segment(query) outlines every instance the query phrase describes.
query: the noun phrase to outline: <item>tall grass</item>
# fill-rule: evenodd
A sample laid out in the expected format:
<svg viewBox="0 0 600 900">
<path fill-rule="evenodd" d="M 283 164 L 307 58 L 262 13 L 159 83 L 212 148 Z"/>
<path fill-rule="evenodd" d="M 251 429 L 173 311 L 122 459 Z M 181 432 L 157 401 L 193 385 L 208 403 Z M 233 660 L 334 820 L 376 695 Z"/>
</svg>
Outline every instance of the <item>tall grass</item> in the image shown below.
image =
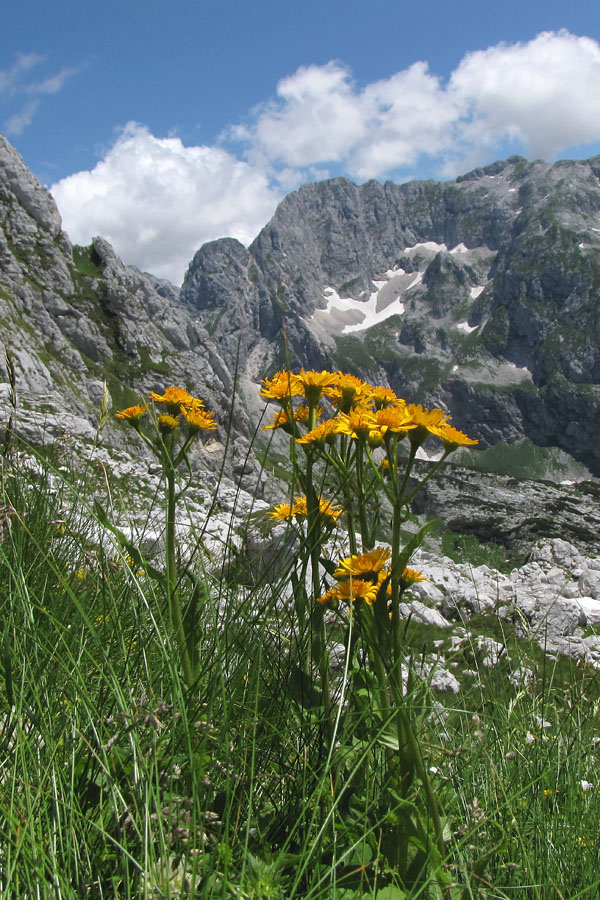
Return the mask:
<svg viewBox="0 0 600 900">
<path fill-rule="evenodd" d="M 14 455 L 3 461 L 1 475 L 0 610 L 1 614 L 0 713 L 0 898 L 139 898 L 172 897 L 378 900 L 442 896 L 434 878 L 414 878 L 414 887 L 402 887 L 383 847 L 391 815 L 385 762 L 390 733 L 374 726 L 372 678 L 362 663 L 350 678 L 350 657 L 341 653 L 331 678 L 333 741 L 329 743 L 319 693 L 305 684 L 295 647 L 294 612 L 282 601 L 290 575 L 285 562 L 253 560 L 253 578 L 233 566 L 197 571 L 211 585 L 198 624 L 198 668 L 192 690 L 183 679 L 164 592 L 118 545 L 93 512 L 89 466 L 57 466 L 46 460 Z M 476 670 L 458 698 L 438 694 L 418 672 L 426 631 L 408 624 L 403 635 L 413 660 L 408 703 L 419 727 L 421 750 L 439 798 L 443 818 L 451 898 L 594 898 L 600 894 L 600 737 L 597 670 L 549 657 L 507 633 L 512 658 L 491 669 L 481 664 L 475 644 L 450 659 L 457 671 Z M 518 683 L 522 665 L 531 669 L 530 681 Z"/>
</svg>

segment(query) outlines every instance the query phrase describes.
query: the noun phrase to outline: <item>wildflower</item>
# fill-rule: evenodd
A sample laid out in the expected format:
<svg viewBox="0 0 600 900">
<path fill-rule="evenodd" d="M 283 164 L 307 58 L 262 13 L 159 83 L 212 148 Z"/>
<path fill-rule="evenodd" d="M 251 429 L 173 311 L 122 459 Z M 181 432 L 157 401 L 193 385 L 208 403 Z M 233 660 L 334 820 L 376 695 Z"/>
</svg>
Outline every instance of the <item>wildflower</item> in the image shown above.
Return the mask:
<svg viewBox="0 0 600 900">
<path fill-rule="evenodd" d="M 579 845 L 585 848 L 592 847 L 596 845 L 596 840 L 581 836 L 577 836 L 577 841 Z"/>
<path fill-rule="evenodd" d="M 286 410 L 277 410 L 274 415 L 273 422 L 269 425 L 263 426 L 263 430 L 271 430 L 282 429 L 290 434 L 294 433 L 290 422 L 290 418 Z"/>
<path fill-rule="evenodd" d="M 422 572 L 405 567 L 400 578 L 400 587 L 404 590 L 413 584 L 427 580 L 427 576 L 423 575 Z"/>
<path fill-rule="evenodd" d="M 260 396 L 270 399 L 274 399 L 282 403 L 289 401 L 291 397 L 300 395 L 302 392 L 302 385 L 297 376 L 290 372 L 286 371 L 279 371 L 271 378 L 265 378 L 262 382 L 262 388 L 260 392 Z"/>
<path fill-rule="evenodd" d="M 334 572 L 334 578 L 339 579 L 346 578 L 350 576 L 362 576 L 368 574 L 377 574 L 384 568 L 390 556 L 390 552 L 389 548 L 379 547 L 360 555 L 353 555 L 340 561 L 337 568 Z"/>
<path fill-rule="evenodd" d="M 460 446 L 469 446 L 479 444 L 478 440 L 471 439 L 467 435 L 447 423 L 437 428 L 430 429 L 434 435 L 440 438 L 443 442 L 445 449 L 450 452 L 456 449 Z"/>
<path fill-rule="evenodd" d="M 306 404 L 301 404 L 294 414 L 294 419 L 303 424 L 307 424 L 309 420 L 310 410 Z M 319 406 L 315 408 L 314 412 L 317 419 L 321 418 L 324 412 L 324 406 Z"/>
<path fill-rule="evenodd" d="M 337 419 L 337 431 L 341 434 L 346 434 L 355 439 L 366 441 L 375 438 L 382 437 L 383 433 L 377 422 L 374 413 L 366 407 L 360 407 L 352 410 L 347 414 L 341 413 Z"/>
<path fill-rule="evenodd" d="M 308 516 L 308 502 L 306 496 L 296 497 L 293 505 L 285 503 L 277 505 L 270 513 L 271 518 L 288 521 L 292 518 L 302 518 Z M 334 507 L 332 502 L 319 497 L 319 511 L 323 516 L 332 519 L 335 523 L 344 510 Z"/>
<path fill-rule="evenodd" d="M 399 404 L 406 405 L 404 401 L 399 398 L 392 389 L 376 386 L 371 389 L 369 399 L 373 404 L 376 410 Z"/>
<path fill-rule="evenodd" d="M 376 411 L 375 416 L 376 422 L 384 433 L 388 431 L 395 432 L 406 432 L 417 427 L 405 406 L 398 405 L 396 406 L 387 406 Z"/>
<path fill-rule="evenodd" d="M 181 406 L 180 411 L 187 423 L 190 434 L 195 434 L 202 430 L 215 430 L 217 425 L 213 418 L 213 414 L 201 408 L 193 407 L 187 407 Z"/>
<path fill-rule="evenodd" d="M 438 408 L 430 410 L 421 406 L 420 404 L 408 404 L 407 410 L 415 427 L 409 434 L 409 438 L 412 444 L 418 446 L 424 443 L 429 434 L 435 434 L 439 427 L 446 423 L 448 419 L 448 415 Z"/>
<path fill-rule="evenodd" d="M 308 507 L 306 495 L 301 497 L 296 497 L 295 500 L 296 501 L 292 509 L 292 513 L 296 518 L 303 517 L 308 515 Z"/>
<path fill-rule="evenodd" d="M 144 404 L 135 405 L 115 413 L 115 417 L 121 419 L 128 421 L 136 430 L 139 430 L 141 417 L 148 411 L 148 406 Z"/>
<path fill-rule="evenodd" d="M 269 513 L 270 517 L 274 519 L 278 519 L 284 521 L 289 521 L 292 516 L 292 506 L 287 503 L 282 503 L 275 506 L 273 510 Z"/>
<path fill-rule="evenodd" d="M 337 375 L 325 370 L 319 372 L 312 370 L 306 371 L 302 369 L 297 377 L 306 400 L 310 404 L 316 404 L 326 387 L 334 385 L 337 381 Z"/>
<path fill-rule="evenodd" d="M 371 606 L 376 601 L 379 588 L 379 584 L 366 581 L 362 579 L 352 579 L 340 583 L 328 590 L 325 594 L 318 598 L 318 602 L 323 605 L 329 602 L 343 600 L 348 600 L 353 602 L 358 599 L 363 599 L 367 605 Z"/>
<path fill-rule="evenodd" d="M 319 497 L 319 512 L 323 515 L 330 518 L 335 522 L 339 518 L 343 511 L 341 508 L 334 508 L 332 501 L 327 501 Z"/>
<path fill-rule="evenodd" d="M 324 388 L 323 392 L 330 400 L 332 404 L 338 408 L 341 412 L 348 413 L 353 406 L 365 402 L 372 390 L 370 386 L 359 378 L 349 374 L 340 373 L 338 373 L 336 382 L 333 386 Z"/>
<path fill-rule="evenodd" d="M 170 433 L 179 426 L 179 419 L 172 415 L 168 414 L 163 414 L 158 416 L 158 423 L 161 433 L 166 434 Z"/>
<path fill-rule="evenodd" d="M 338 432 L 338 420 L 334 418 L 321 423 L 302 437 L 297 439 L 297 442 L 301 444 L 309 444 L 314 443 L 323 448 L 326 443 L 335 443 Z"/>
<path fill-rule="evenodd" d="M 166 405 L 167 413 L 173 416 L 179 414 L 182 405 L 188 406 L 196 400 L 189 394 L 187 390 L 178 387 L 170 386 L 165 391 L 164 395 L 151 391 L 150 398 L 156 403 Z"/>
</svg>

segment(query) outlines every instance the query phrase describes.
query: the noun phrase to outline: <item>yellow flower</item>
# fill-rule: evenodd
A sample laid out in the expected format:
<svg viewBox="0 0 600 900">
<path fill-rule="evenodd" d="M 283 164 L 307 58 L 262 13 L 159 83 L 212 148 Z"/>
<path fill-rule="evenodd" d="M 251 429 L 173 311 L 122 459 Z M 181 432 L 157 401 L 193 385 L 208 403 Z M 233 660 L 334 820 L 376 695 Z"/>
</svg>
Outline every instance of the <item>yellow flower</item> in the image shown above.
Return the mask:
<svg viewBox="0 0 600 900">
<path fill-rule="evenodd" d="M 310 408 L 305 404 L 301 404 L 294 414 L 294 419 L 303 424 L 307 424 L 309 420 Z M 324 406 L 319 406 L 315 408 L 315 416 L 317 419 L 321 418 L 324 412 Z"/>
<path fill-rule="evenodd" d="M 332 501 L 327 501 L 319 497 L 319 510 L 321 514 L 330 518 L 335 522 L 339 518 L 343 511 L 341 508 L 337 508 L 333 506 Z"/>
<path fill-rule="evenodd" d="M 360 407 L 352 410 L 347 414 L 341 412 L 337 418 L 337 431 L 341 434 L 346 434 L 356 439 L 365 441 L 375 439 L 375 444 L 382 438 L 383 433 L 372 411 L 365 407 Z"/>
<path fill-rule="evenodd" d="M 470 439 L 467 435 L 447 423 L 437 428 L 432 429 L 432 433 L 443 441 L 444 446 L 448 451 L 452 451 L 456 449 L 460 446 L 470 446 L 478 444 L 479 440 Z"/>
<path fill-rule="evenodd" d="M 369 398 L 375 407 L 376 410 L 391 406 L 399 405 L 406 406 L 405 401 L 398 397 L 392 389 L 377 386 L 372 388 L 370 394 Z"/>
<path fill-rule="evenodd" d="M 336 585 L 319 598 L 317 602 L 324 604 L 331 601 L 347 600 L 353 602 L 358 599 L 363 599 L 367 605 L 371 606 L 377 598 L 379 587 L 379 583 L 373 583 L 360 579 L 352 579 Z"/>
<path fill-rule="evenodd" d="M 202 430 L 215 430 L 217 425 L 213 418 L 213 414 L 203 409 L 195 407 L 187 407 L 181 406 L 180 411 L 188 425 L 189 433 L 194 434 Z"/>
<path fill-rule="evenodd" d="M 423 575 L 422 572 L 406 567 L 403 571 L 399 581 L 401 591 L 405 590 L 413 584 L 427 580 L 427 576 Z M 387 589 L 387 593 L 391 595 L 391 584 L 388 584 Z"/>
<path fill-rule="evenodd" d="M 139 430 L 141 417 L 147 412 L 148 406 L 144 404 L 140 404 L 122 410 L 115 413 L 115 417 L 129 422 L 137 430 Z"/>
<path fill-rule="evenodd" d="M 274 507 L 274 509 L 269 513 L 270 517 L 274 519 L 278 519 L 284 521 L 289 521 L 292 516 L 292 506 L 287 503 L 283 503 Z"/>
<path fill-rule="evenodd" d="M 360 555 L 353 555 L 344 559 L 339 562 L 338 567 L 334 572 L 334 578 L 339 579 L 346 578 L 350 576 L 362 576 L 368 574 L 374 575 L 379 573 L 385 566 L 390 556 L 390 552 L 389 548 L 379 547 Z"/>
<path fill-rule="evenodd" d="M 291 397 L 300 395 L 302 392 L 302 385 L 299 381 L 296 375 L 288 371 L 283 370 L 278 372 L 271 378 L 265 378 L 262 382 L 262 388 L 259 394 L 267 399 L 274 399 L 284 403 L 288 401 Z"/>
<path fill-rule="evenodd" d="M 292 518 L 302 518 L 308 516 L 308 505 L 306 496 L 294 497 L 295 503 L 292 505 L 286 503 L 277 505 L 270 513 L 271 518 L 288 521 Z M 319 497 L 319 512 L 323 515 L 336 522 L 343 510 L 333 506 L 332 502 Z"/>
<path fill-rule="evenodd" d="M 370 386 L 357 377 L 350 374 L 345 374 L 338 372 L 336 382 L 333 386 L 324 388 L 323 392 L 340 411 L 346 413 L 355 405 L 362 403 L 367 399 L 372 390 Z"/>
<path fill-rule="evenodd" d="M 375 416 L 376 421 L 384 433 L 388 431 L 397 432 L 405 432 L 416 427 L 416 426 L 405 406 L 387 406 L 376 411 Z"/>
<path fill-rule="evenodd" d="M 409 404 L 406 409 L 410 415 L 412 422 L 416 427 L 409 432 L 409 438 L 412 444 L 419 446 L 425 441 L 429 434 L 435 434 L 437 429 L 446 423 L 449 417 L 443 410 L 436 408 L 431 410 L 424 408 L 419 404 Z"/>
<path fill-rule="evenodd" d="M 297 439 L 297 443 L 306 444 L 315 443 L 322 447 L 327 443 L 335 443 L 338 432 L 338 420 L 334 418 L 319 424 L 312 430 L 308 432 L 302 437 Z"/>
<path fill-rule="evenodd" d="M 164 391 L 164 396 L 152 391 L 150 395 L 152 400 L 156 403 L 165 404 L 168 413 L 173 416 L 179 414 L 181 406 L 187 406 L 193 404 L 197 400 L 189 394 L 187 390 L 178 387 L 170 386 Z"/>
<path fill-rule="evenodd" d="M 159 428 L 162 433 L 168 433 L 172 432 L 175 428 L 179 427 L 179 419 L 172 415 L 168 414 L 163 414 L 158 416 L 158 422 Z"/>
<path fill-rule="evenodd" d="M 297 377 L 305 397 L 309 404 L 315 404 L 321 396 L 325 388 L 336 384 L 337 380 L 337 375 L 328 371 L 324 370 L 320 372 L 313 370 L 306 371 L 302 369 Z"/>
<path fill-rule="evenodd" d="M 272 424 L 263 426 L 263 430 L 269 430 L 282 429 L 289 434 L 293 434 L 293 431 L 287 411 L 282 409 L 275 412 Z"/>
</svg>

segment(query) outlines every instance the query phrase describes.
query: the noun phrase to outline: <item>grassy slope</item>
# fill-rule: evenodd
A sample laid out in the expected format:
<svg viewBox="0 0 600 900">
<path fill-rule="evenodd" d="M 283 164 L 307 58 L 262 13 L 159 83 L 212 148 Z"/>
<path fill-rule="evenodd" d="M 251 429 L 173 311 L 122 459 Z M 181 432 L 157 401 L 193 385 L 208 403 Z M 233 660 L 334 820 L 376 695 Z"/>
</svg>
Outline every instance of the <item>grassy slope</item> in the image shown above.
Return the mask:
<svg viewBox="0 0 600 900">
<path fill-rule="evenodd" d="M 2 467 L 0 570 L 3 642 L 0 669 L 0 746 L 2 765 L 0 800 L 0 895 L 8 897 L 162 897 L 186 895 L 185 885 L 195 885 L 189 896 L 238 898 L 402 898 L 380 855 L 381 824 L 392 812 L 380 805 L 384 789 L 376 762 L 385 750 L 370 728 L 369 681 L 358 670 L 337 696 L 340 712 L 334 755 L 324 753 L 318 708 L 300 704 L 290 613 L 276 604 L 287 572 L 271 573 L 250 590 L 214 572 L 199 631 L 203 664 L 193 696 L 185 696 L 159 590 L 110 543 L 82 499 L 90 471 L 59 474 L 48 462 L 35 474 L 5 460 Z M 554 661 L 508 634 L 490 619 L 479 628 L 511 644 L 512 663 L 488 670 L 475 648 L 460 653 L 453 662 L 478 673 L 459 697 L 436 696 L 418 677 L 409 702 L 420 719 L 423 749 L 439 790 L 450 840 L 448 864 L 457 885 L 452 897 L 596 897 L 599 885 L 597 832 L 600 789 L 582 790 L 582 781 L 595 782 L 600 750 L 597 673 L 564 661 Z M 407 650 L 417 661 L 424 644 L 439 636 L 410 624 L 405 633 Z M 530 684 L 516 683 L 520 664 L 534 672 Z M 416 888 L 408 896 L 438 896 L 432 885 Z"/>
</svg>

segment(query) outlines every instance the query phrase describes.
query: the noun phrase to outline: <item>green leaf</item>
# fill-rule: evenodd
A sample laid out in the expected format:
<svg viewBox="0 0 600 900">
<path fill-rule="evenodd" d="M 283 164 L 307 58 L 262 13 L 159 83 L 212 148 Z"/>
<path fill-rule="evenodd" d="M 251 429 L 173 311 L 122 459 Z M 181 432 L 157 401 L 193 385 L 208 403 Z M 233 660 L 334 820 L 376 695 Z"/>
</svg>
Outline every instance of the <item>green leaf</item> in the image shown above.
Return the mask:
<svg viewBox="0 0 600 900">
<path fill-rule="evenodd" d="M 425 537 L 435 524 L 435 520 L 432 520 L 421 527 L 409 540 L 400 554 L 397 561 L 397 575 L 400 576 L 407 565 L 411 557 L 415 551 L 422 543 Z"/>
<path fill-rule="evenodd" d="M 287 686 L 288 692 L 292 699 L 305 709 L 314 709 L 321 706 L 321 693 L 314 687 L 312 677 L 298 666 L 292 666 Z"/>
</svg>

